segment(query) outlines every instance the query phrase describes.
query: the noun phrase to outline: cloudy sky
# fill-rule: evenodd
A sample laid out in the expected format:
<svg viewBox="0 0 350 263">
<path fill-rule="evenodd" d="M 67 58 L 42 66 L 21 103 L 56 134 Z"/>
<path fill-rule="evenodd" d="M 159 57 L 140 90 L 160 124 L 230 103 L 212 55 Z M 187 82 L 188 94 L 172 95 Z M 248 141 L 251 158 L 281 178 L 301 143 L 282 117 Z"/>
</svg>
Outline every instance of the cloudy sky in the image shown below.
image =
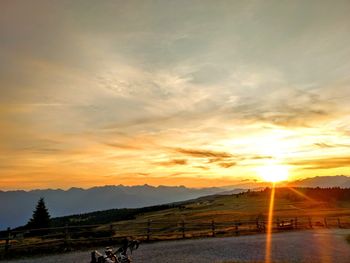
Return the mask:
<svg viewBox="0 0 350 263">
<path fill-rule="evenodd" d="M 114 184 L 186 185 L 196 187 L 226 185 L 246 180 L 262 180 L 259 168 L 279 166 L 289 171 L 289 180 L 319 175 L 350 174 L 350 1 L 344 1 L 76 1 L 25 1 L 1 0 L 0 5 L 0 189 L 62 188 Z"/>
</svg>

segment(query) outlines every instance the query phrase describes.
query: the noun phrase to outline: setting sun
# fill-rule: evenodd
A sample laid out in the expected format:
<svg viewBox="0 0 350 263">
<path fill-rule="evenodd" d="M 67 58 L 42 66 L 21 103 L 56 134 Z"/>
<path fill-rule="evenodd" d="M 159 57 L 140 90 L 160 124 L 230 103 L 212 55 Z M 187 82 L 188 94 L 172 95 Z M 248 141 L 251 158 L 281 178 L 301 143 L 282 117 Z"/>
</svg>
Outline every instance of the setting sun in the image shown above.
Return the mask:
<svg viewBox="0 0 350 263">
<path fill-rule="evenodd" d="M 288 172 L 288 167 L 284 165 L 272 164 L 267 164 L 269 165 L 262 166 L 257 168 L 257 172 L 261 178 L 265 181 L 272 182 L 278 182 L 286 180 L 288 178 L 289 170 Z"/>
</svg>

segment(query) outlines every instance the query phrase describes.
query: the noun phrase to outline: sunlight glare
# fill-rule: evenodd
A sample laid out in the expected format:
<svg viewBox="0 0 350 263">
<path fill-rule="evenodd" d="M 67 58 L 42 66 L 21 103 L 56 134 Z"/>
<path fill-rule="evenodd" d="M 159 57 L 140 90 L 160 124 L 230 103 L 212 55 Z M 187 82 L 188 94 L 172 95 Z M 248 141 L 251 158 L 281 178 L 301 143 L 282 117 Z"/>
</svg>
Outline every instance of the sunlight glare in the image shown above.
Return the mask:
<svg viewBox="0 0 350 263">
<path fill-rule="evenodd" d="M 288 167 L 284 165 L 274 164 L 269 164 L 257 168 L 257 172 L 261 178 L 265 181 L 272 182 L 278 182 L 286 180 L 288 178 L 289 170 L 288 172 Z"/>
</svg>

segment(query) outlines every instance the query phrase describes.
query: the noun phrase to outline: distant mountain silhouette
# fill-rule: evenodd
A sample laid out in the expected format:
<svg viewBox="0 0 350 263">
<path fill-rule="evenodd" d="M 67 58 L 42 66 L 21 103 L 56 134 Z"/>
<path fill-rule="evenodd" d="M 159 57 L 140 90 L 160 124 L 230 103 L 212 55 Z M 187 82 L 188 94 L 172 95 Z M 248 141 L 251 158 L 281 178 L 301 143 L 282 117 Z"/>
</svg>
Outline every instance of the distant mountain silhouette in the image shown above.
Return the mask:
<svg viewBox="0 0 350 263">
<path fill-rule="evenodd" d="M 333 187 L 350 188 L 350 176 L 340 175 L 336 176 L 319 176 L 298 180 L 290 183 L 287 185 L 298 187 L 319 187 L 324 188 Z"/>
<path fill-rule="evenodd" d="M 8 227 L 14 227 L 25 224 L 31 216 L 37 202 L 41 197 L 45 198 L 45 201 L 52 217 L 83 213 L 114 208 L 137 208 L 141 207 L 168 203 L 187 200 L 207 195 L 216 194 L 227 190 L 227 188 L 219 188 L 215 187 L 198 189 L 181 186 L 174 187 L 164 186 L 155 187 L 147 185 L 137 186 L 127 186 L 120 185 L 116 186 L 112 186 L 94 187 L 89 189 L 75 188 L 71 188 L 68 190 L 54 189 L 25 191 L 0 191 L 0 230 Z M 239 192 L 243 190 L 235 190 Z"/>
<path fill-rule="evenodd" d="M 319 176 L 302 179 L 289 182 L 282 182 L 279 186 L 286 186 L 305 187 L 309 187 L 313 188 L 315 187 L 326 188 L 333 187 L 350 188 L 350 176 L 340 175 L 334 176 Z M 256 190 L 271 186 L 271 183 L 265 182 L 257 182 L 248 180 L 246 181 L 232 186 L 228 186 L 232 189 L 236 188 L 243 189 L 249 189 Z"/>
<path fill-rule="evenodd" d="M 0 191 L 0 230 L 10 227 L 16 227 L 27 223 L 32 214 L 36 204 L 40 197 L 44 197 L 51 216 L 54 217 L 98 211 L 116 208 L 137 208 L 188 200 L 208 195 L 219 194 L 232 194 L 244 191 L 243 189 L 261 189 L 271 184 L 251 181 L 245 181 L 236 185 L 221 187 L 215 187 L 198 189 L 181 186 L 172 187 L 164 186 L 155 187 L 147 185 L 137 186 L 122 186 L 124 185 L 112 186 L 95 187 L 88 189 L 76 188 L 72 188 L 68 190 L 54 189 L 23 191 Z M 350 188 L 350 176 L 338 175 L 340 176 L 319 176 L 290 182 L 286 185 L 298 187 L 335 187 Z"/>
</svg>

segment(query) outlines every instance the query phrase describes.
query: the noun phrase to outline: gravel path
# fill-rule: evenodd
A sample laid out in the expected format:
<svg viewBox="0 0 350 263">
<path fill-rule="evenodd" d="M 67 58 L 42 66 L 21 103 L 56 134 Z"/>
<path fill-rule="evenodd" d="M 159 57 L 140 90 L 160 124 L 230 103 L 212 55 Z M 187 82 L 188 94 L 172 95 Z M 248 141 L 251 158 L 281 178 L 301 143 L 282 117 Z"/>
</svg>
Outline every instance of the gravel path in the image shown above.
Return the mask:
<svg viewBox="0 0 350 263">
<path fill-rule="evenodd" d="M 140 248 L 134 252 L 133 258 L 133 262 L 160 263 L 172 262 L 181 263 L 204 263 L 237 261 L 240 262 L 263 262 L 265 253 L 265 235 L 251 235 L 247 236 L 222 238 L 211 238 L 192 240 L 184 240 L 160 242 L 148 244 L 141 244 Z M 345 242 L 345 235 L 350 234 L 350 230 L 332 229 L 333 230 L 323 229 L 319 230 L 298 232 L 280 233 L 274 234 L 272 240 L 272 256 L 273 262 L 337 263 L 350 263 L 350 245 Z M 13 263 L 71 263 L 89 263 L 89 251 L 87 252 L 75 252 L 59 255 L 11 261 Z"/>
</svg>

